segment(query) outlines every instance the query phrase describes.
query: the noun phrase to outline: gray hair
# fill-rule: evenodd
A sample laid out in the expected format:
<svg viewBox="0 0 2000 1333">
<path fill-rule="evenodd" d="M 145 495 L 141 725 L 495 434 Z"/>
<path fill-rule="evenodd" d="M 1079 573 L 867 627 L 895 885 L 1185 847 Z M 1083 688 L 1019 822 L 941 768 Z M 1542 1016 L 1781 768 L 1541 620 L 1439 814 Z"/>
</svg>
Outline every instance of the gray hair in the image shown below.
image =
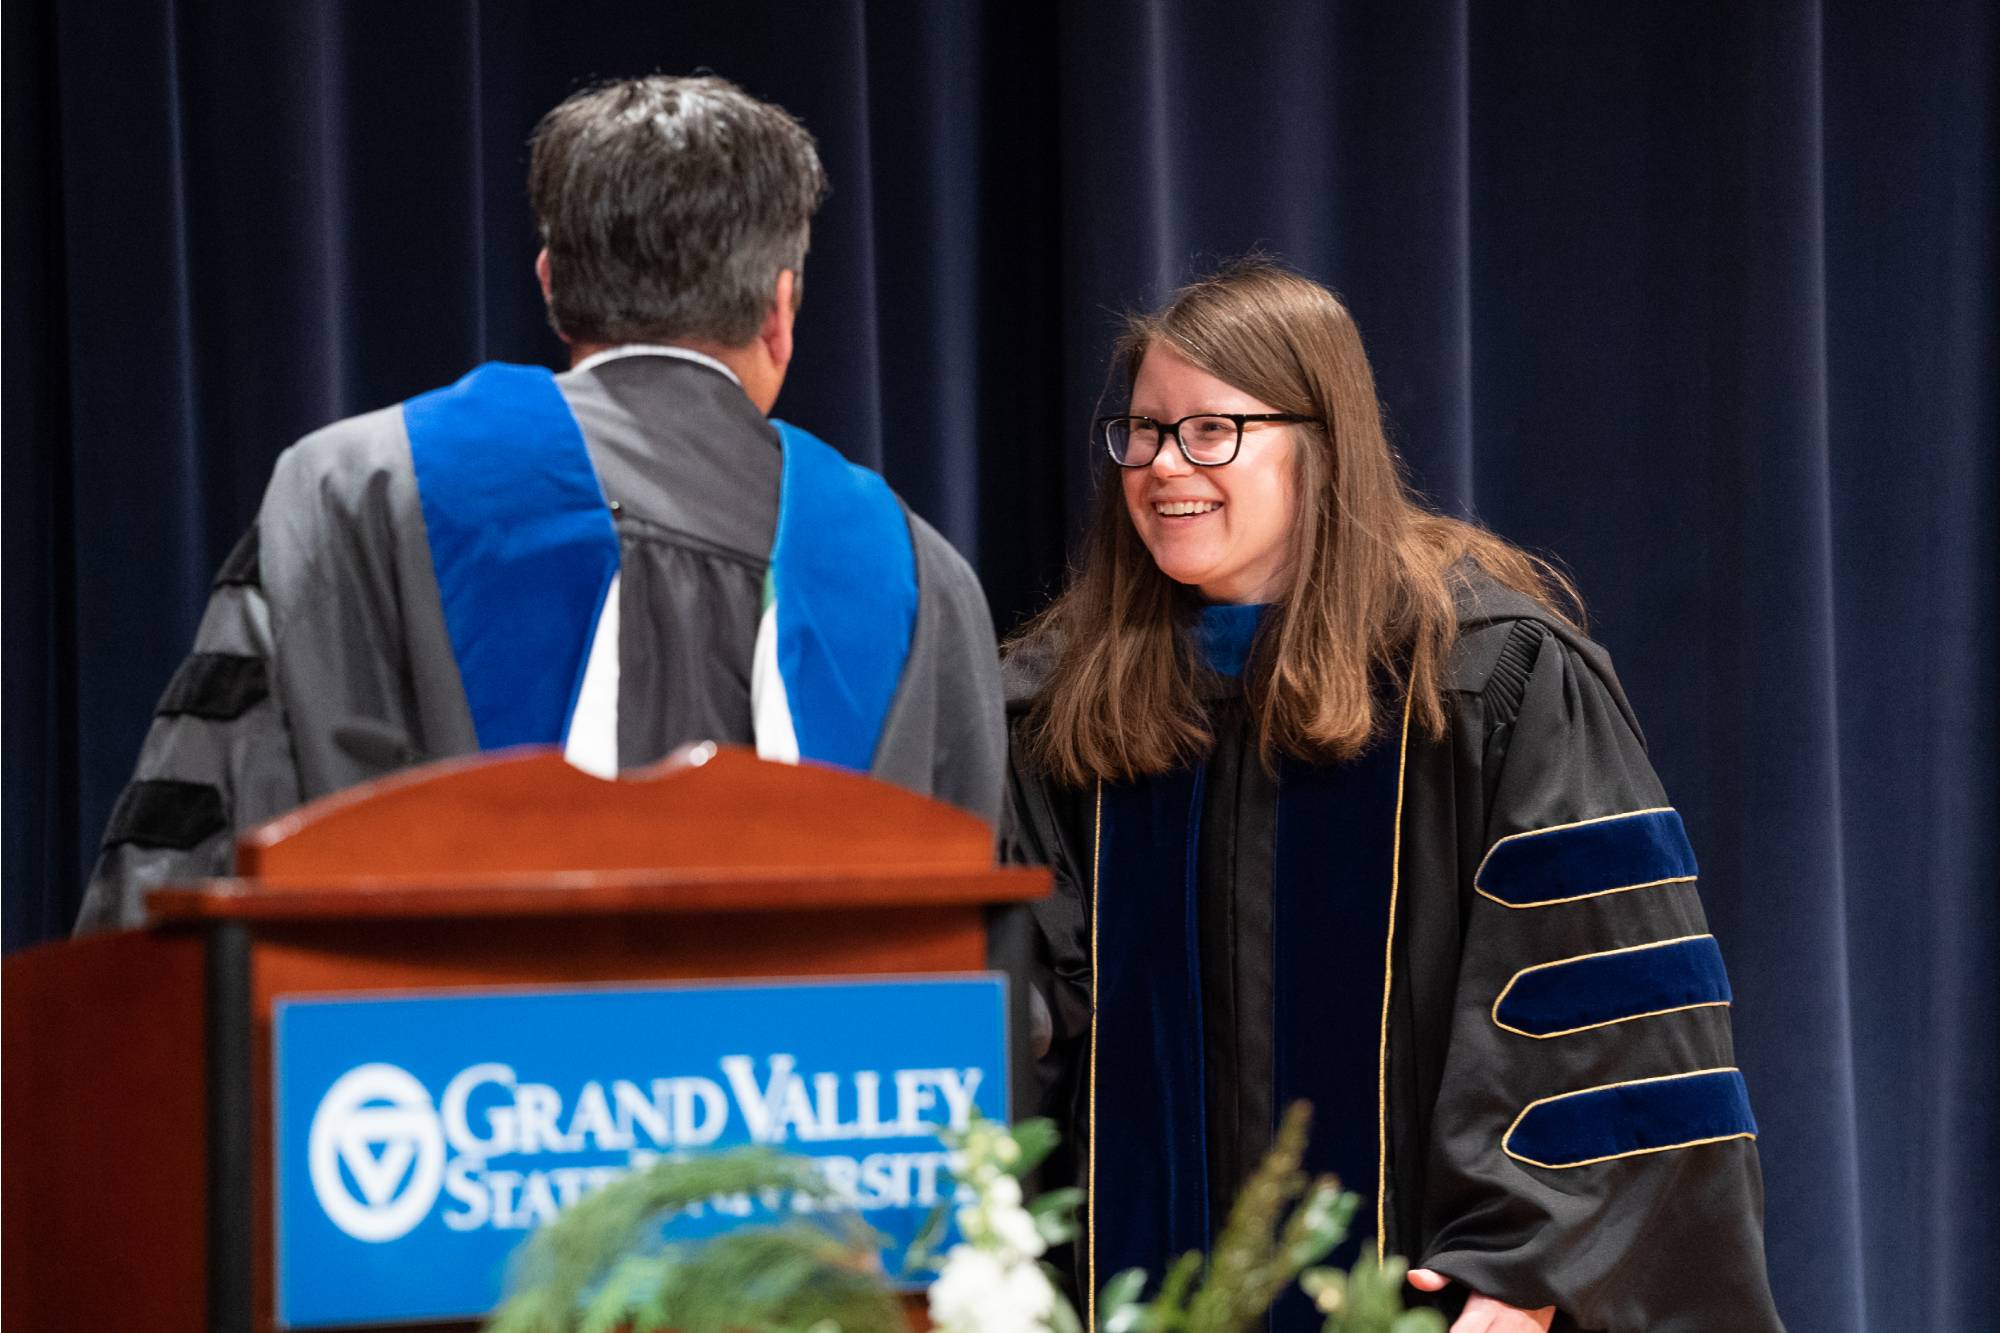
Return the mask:
<svg viewBox="0 0 2000 1333">
<path fill-rule="evenodd" d="M 531 139 L 528 192 L 551 267 L 550 320 L 560 334 L 580 343 L 701 340 L 739 347 L 756 337 L 782 270 L 802 271 L 811 221 L 829 188 L 812 136 L 797 119 L 720 78 L 655 76 L 605 83 L 571 96 L 543 117 Z"/>
</svg>

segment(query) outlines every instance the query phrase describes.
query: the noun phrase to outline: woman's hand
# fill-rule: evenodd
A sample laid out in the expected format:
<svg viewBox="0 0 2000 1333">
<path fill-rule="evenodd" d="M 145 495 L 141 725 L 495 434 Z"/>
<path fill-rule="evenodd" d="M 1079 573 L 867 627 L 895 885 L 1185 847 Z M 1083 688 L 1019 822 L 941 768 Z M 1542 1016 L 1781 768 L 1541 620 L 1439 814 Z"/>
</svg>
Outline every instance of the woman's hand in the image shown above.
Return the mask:
<svg viewBox="0 0 2000 1333">
<path fill-rule="evenodd" d="M 1554 1306 L 1529 1311 L 1508 1305 L 1475 1292 L 1469 1298 L 1462 1314 L 1452 1325 L 1449 1333 L 1546 1333 L 1554 1315 Z M 1440 1290 L 1451 1281 L 1444 1275 L 1430 1269 L 1415 1269 L 1408 1274 L 1408 1281 L 1420 1290 L 1431 1293 Z"/>
</svg>

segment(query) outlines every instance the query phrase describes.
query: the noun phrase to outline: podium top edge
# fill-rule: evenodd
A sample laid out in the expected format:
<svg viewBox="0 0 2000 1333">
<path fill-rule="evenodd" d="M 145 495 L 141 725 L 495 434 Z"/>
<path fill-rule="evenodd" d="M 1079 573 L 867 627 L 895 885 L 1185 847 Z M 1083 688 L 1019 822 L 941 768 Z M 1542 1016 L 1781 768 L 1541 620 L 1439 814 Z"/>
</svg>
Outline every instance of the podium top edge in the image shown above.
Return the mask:
<svg viewBox="0 0 2000 1333">
<path fill-rule="evenodd" d="M 797 868 L 753 871 L 577 871 L 468 876 L 377 876 L 267 883 L 249 879 L 220 879 L 155 890 L 147 896 L 149 924 L 463 918 L 590 917 L 629 915 L 802 914 L 852 910 L 965 908 L 1036 900 L 1050 892 L 1050 872 L 1040 867 L 998 866 L 975 870 L 895 866 L 873 870 Z"/>
</svg>

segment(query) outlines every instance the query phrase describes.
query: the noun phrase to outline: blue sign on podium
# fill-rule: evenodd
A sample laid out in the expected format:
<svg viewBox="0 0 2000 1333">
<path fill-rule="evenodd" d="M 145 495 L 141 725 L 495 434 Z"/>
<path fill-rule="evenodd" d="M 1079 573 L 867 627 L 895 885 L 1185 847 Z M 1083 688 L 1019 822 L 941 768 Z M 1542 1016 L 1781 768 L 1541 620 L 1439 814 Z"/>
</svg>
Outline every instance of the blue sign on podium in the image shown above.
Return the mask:
<svg viewBox="0 0 2000 1333">
<path fill-rule="evenodd" d="M 981 977 L 453 992 L 412 997 L 283 999 L 274 1006 L 276 1301 L 280 1326 L 305 1327 L 482 1316 L 500 1301 L 509 1255 L 530 1230 L 594 1189 L 657 1158 L 756 1143 L 816 1158 L 832 1189 L 828 1206 L 851 1211 L 889 1238 L 888 1271 L 930 1211 L 952 1188 L 937 1128 L 1008 1115 L 1004 979 Z M 669 1235 L 709 1233 L 760 1215 L 751 1200 L 722 1198 L 669 1222 Z"/>
</svg>

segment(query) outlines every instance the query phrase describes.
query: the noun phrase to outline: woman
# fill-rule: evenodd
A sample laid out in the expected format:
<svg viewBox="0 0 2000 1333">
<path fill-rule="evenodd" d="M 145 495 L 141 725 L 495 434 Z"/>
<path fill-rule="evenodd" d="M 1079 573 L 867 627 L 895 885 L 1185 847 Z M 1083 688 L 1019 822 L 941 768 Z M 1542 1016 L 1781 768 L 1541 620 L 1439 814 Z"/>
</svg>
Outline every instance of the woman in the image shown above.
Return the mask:
<svg viewBox="0 0 2000 1333">
<path fill-rule="evenodd" d="M 1039 912 L 1054 1035 L 1046 1063 L 1094 1204 L 1080 1275 L 1091 1291 L 1114 1272 L 1208 1245 L 1285 1104 L 1304 1096 L 1317 1106 L 1312 1161 L 1372 1198 L 1369 1230 L 1422 1267 L 1411 1279 L 1427 1291 L 1455 1281 L 1471 1294 L 1455 1329 L 1777 1329 L 1764 1271 L 1754 1122 L 1730 1053 L 1727 982 L 1694 890 L 1694 862 L 1605 654 L 1576 629 L 1560 577 L 1487 532 L 1420 508 L 1399 478 L 1355 325 L 1329 291 L 1272 265 L 1249 261 L 1189 287 L 1131 326 L 1118 351 L 1128 408 L 1098 423 L 1098 444 L 1115 463 L 1070 587 L 1010 645 L 1014 753 L 1009 855 L 1053 867 L 1059 890 Z M 1303 1304 L 1279 1308 L 1276 1327 L 1317 1327 Z"/>
</svg>

